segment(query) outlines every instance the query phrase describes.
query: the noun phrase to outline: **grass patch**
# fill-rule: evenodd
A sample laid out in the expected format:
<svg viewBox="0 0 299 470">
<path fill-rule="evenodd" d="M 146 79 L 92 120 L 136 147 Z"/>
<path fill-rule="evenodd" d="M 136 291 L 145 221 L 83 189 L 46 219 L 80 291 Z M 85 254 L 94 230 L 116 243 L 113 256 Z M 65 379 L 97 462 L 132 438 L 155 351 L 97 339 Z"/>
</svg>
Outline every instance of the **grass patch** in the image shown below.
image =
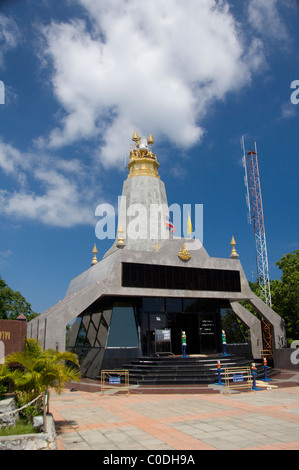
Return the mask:
<svg viewBox="0 0 299 470">
<path fill-rule="evenodd" d="M 26 434 L 37 433 L 38 429 L 33 427 L 32 424 L 21 420 L 20 420 L 13 426 L 1 428 L 0 429 L 0 436 L 4 436 L 17 435 Z"/>
</svg>

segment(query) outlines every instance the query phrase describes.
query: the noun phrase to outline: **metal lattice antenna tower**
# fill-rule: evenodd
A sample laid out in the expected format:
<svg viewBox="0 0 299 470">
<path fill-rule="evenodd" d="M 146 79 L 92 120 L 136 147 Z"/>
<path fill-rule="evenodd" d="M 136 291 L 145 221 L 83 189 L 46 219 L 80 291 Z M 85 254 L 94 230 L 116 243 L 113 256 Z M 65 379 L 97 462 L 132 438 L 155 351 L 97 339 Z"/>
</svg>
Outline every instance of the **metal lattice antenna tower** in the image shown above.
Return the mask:
<svg viewBox="0 0 299 470">
<path fill-rule="evenodd" d="M 265 230 L 263 210 L 261 189 L 258 162 L 256 142 L 254 143 L 255 147 L 255 151 L 251 150 L 246 155 L 244 140 L 242 136 L 243 158 L 243 164 L 245 172 L 245 184 L 247 192 L 246 197 L 249 214 L 248 219 L 251 224 L 251 211 L 254 228 L 258 277 L 260 296 L 268 306 L 272 306 L 269 274 L 268 260 L 267 251 Z"/>
</svg>

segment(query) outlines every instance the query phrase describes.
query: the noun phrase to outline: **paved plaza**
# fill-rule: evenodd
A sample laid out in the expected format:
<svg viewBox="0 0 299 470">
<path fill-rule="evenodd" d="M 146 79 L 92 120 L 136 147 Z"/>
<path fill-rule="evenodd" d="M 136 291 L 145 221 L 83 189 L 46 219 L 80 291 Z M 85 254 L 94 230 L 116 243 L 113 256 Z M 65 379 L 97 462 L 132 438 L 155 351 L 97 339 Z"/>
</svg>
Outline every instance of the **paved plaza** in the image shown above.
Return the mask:
<svg viewBox="0 0 299 470">
<path fill-rule="evenodd" d="M 209 386 L 200 393 L 186 393 L 187 389 L 178 392 L 174 389 L 154 389 L 151 393 L 133 386 L 129 395 L 119 392 L 108 391 L 102 394 L 98 391 L 92 392 L 76 390 L 66 390 L 60 395 L 51 395 L 50 408 L 56 424 L 58 450 L 137 450 L 185 451 L 200 450 L 299 450 L 299 373 L 285 374 L 285 380 L 273 379 L 268 386 L 264 386 L 261 390 L 228 394 L 224 393 L 225 387 L 217 386 Z"/>
</svg>

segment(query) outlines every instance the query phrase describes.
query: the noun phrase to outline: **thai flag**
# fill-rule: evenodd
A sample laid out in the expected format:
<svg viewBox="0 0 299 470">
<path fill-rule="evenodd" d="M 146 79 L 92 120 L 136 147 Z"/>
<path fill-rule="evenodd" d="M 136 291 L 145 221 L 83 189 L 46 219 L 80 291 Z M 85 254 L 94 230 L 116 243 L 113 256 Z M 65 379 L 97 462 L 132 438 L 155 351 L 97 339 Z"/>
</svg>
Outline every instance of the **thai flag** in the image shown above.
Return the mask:
<svg viewBox="0 0 299 470">
<path fill-rule="evenodd" d="M 173 233 L 175 232 L 175 229 L 173 224 L 170 220 L 169 216 L 168 215 L 164 216 L 166 217 L 166 226 L 168 229 L 169 230 Z"/>
</svg>

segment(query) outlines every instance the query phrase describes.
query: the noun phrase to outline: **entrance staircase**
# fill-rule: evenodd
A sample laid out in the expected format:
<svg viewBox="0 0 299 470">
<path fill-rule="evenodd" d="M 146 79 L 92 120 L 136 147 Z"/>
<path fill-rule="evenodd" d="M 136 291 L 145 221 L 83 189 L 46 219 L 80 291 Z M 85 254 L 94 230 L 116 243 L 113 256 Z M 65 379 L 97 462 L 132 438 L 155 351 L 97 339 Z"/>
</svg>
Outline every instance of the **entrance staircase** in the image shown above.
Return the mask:
<svg viewBox="0 0 299 470">
<path fill-rule="evenodd" d="M 182 356 L 176 357 L 172 356 L 162 357 L 141 357 L 132 361 L 128 364 L 124 364 L 123 369 L 129 370 L 129 380 L 130 384 L 143 385 L 178 385 L 207 384 L 216 383 L 218 379 L 217 366 L 218 361 L 220 361 L 221 369 L 237 367 L 248 367 L 255 361 L 258 375 L 255 377 L 259 379 L 264 377 L 264 370 L 262 363 L 243 357 L 235 355 L 227 355 L 217 354 L 204 357 L 200 356 L 192 356 L 184 358 Z M 276 371 L 270 367 L 267 370 L 267 376 L 275 375 Z M 221 380 L 224 381 L 224 369 L 221 373 Z"/>
</svg>

